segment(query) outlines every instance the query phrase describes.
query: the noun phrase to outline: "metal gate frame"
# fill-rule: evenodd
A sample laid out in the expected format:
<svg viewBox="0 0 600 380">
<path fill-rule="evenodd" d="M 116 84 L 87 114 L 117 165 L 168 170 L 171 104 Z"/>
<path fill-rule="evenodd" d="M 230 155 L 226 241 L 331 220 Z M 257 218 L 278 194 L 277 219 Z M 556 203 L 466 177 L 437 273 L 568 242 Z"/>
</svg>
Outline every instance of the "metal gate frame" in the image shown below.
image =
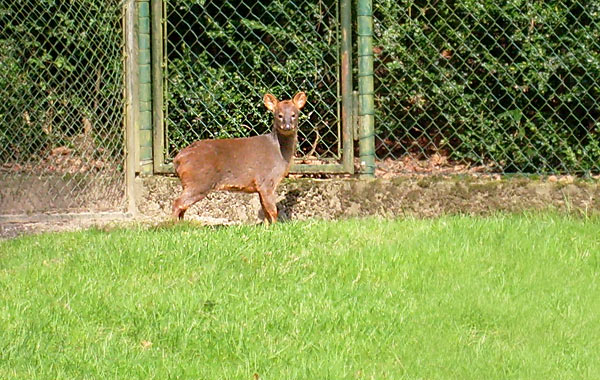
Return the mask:
<svg viewBox="0 0 600 380">
<path fill-rule="evenodd" d="M 354 174 L 354 155 L 353 110 L 357 105 L 353 102 L 352 83 L 352 20 L 351 16 L 352 0 L 339 0 L 339 22 L 341 37 L 339 41 L 339 59 L 338 76 L 341 82 L 341 119 L 338 125 L 341 136 L 341 160 L 335 163 L 317 164 L 302 164 L 297 162 L 293 164 L 290 171 L 294 173 L 339 173 Z M 151 0 L 150 22 L 151 26 L 151 75 L 152 97 L 152 139 L 153 173 L 174 173 L 173 165 L 166 158 L 166 138 L 167 128 L 165 116 L 166 106 L 164 99 L 165 91 L 168 91 L 165 73 L 167 69 L 166 40 L 167 29 L 165 0 Z"/>
</svg>

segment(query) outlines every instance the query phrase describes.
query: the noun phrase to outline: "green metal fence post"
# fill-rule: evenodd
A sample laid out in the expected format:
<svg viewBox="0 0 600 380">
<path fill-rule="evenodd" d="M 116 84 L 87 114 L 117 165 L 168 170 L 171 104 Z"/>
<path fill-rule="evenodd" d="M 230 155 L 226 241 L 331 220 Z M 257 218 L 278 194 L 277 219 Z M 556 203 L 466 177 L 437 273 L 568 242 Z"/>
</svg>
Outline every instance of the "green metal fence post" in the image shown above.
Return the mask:
<svg viewBox="0 0 600 380">
<path fill-rule="evenodd" d="M 374 116 L 374 90 L 373 67 L 373 50 L 372 46 L 373 32 L 373 21 L 372 0 L 358 0 L 357 14 L 358 44 L 358 77 L 359 99 L 359 108 L 360 128 L 359 145 L 360 167 L 361 176 L 366 177 L 373 177 L 375 172 Z"/>
<path fill-rule="evenodd" d="M 163 94 L 164 44 L 163 9 L 163 0 L 151 0 L 151 20 L 152 76 L 152 114 L 153 136 L 153 155 L 154 173 L 161 173 L 165 171 L 164 162 L 165 135 L 164 130 Z"/>
<path fill-rule="evenodd" d="M 140 120 L 139 124 L 140 162 L 140 173 L 145 174 L 151 174 L 153 170 L 152 119 L 152 89 L 151 62 L 150 7 L 149 0 L 137 0 L 138 22 L 138 49 L 139 85 L 139 114 Z"/>
<path fill-rule="evenodd" d="M 351 57 L 352 49 L 352 32 L 351 9 L 351 0 L 341 0 L 340 10 L 341 8 L 341 32 L 342 36 L 341 41 L 341 77 L 342 99 L 342 132 L 343 162 L 344 169 L 352 175 L 354 171 L 353 152 L 353 120 L 352 75 L 352 61 Z"/>
</svg>

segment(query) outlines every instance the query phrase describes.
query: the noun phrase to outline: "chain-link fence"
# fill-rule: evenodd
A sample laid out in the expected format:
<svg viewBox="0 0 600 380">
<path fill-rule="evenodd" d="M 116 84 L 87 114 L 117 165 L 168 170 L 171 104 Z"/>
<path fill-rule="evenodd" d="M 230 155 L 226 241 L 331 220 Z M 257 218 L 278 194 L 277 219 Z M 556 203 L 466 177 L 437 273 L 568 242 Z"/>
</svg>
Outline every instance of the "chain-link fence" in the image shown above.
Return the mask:
<svg viewBox="0 0 600 380">
<path fill-rule="evenodd" d="M 429 160 L 429 164 L 475 170 L 511 173 L 558 173 L 587 174 L 600 172 L 600 2 L 596 1 L 452 1 L 374 0 L 375 32 L 375 57 L 376 145 L 378 158 L 400 160 L 408 172 L 419 168 L 414 162 Z"/>
<path fill-rule="evenodd" d="M 208 1 L 166 0 L 164 5 L 166 12 L 166 67 L 165 80 L 167 156 L 172 157 L 184 146 L 197 139 L 247 136 L 264 133 L 271 128 L 272 118 L 262 104 L 263 93 L 270 92 L 280 98 L 291 98 L 296 91 L 306 91 L 309 100 L 300 120 L 299 143 L 299 156 L 306 159 L 327 160 L 339 159 L 341 155 L 339 58 L 340 54 L 339 9 L 337 0 L 276 0 L 265 2 L 244 0 Z"/>
<path fill-rule="evenodd" d="M 374 47 L 376 153 L 380 165 L 393 160 L 402 171 L 428 171 L 434 167 L 493 172 L 596 174 L 600 173 L 600 2 L 573 1 L 531 2 L 516 0 L 501 3 L 490 0 L 457 2 L 445 1 L 373 0 L 375 40 Z M 123 1 L 0 0 L 0 214 L 113 210 L 124 207 L 124 66 Z M 317 163 L 339 160 L 342 153 L 341 109 L 342 85 L 341 41 L 340 6 L 341 0 L 206 1 L 202 0 L 164 0 L 164 49 L 165 155 L 168 161 L 181 148 L 196 139 L 245 136 L 263 133 L 270 129 L 271 117 L 261 103 L 265 91 L 284 99 L 303 89 L 310 99 L 303 113 L 299 138 L 300 158 Z"/>
<path fill-rule="evenodd" d="M 48 0 L 0 0 L 0 214 L 8 214 L 113 210 L 122 208 L 124 203 L 123 144 L 123 55 L 122 2 L 118 0 L 97 1 L 93 0 L 64 1 Z"/>
</svg>

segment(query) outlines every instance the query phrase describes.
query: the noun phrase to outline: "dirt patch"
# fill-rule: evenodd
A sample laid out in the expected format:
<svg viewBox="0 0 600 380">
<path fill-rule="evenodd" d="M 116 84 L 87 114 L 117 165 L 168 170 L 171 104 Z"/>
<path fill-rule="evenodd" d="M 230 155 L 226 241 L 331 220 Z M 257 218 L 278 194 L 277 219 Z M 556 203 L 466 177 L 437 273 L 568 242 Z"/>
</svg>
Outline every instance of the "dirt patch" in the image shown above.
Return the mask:
<svg viewBox="0 0 600 380">
<path fill-rule="evenodd" d="M 67 212 L 88 212 L 92 211 L 99 212 L 122 209 L 124 204 L 124 180 L 122 176 L 117 176 L 113 173 L 97 173 L 97 177 L 84 174 L 68 174 L 61 173 L 37 175 L 30 173 L 12 173 L 4 175 L 0 174 L 0 215 L 29 213 L 36 214 L 56 211 Z"/>
<path fill-rule="evenodd" d="M 517 177 L 483 176 L 466 176 L 404 176 L 363 180 L 347 178 L 330 179 L 293 178 L 284 180 L 278 189 L 278 207 L 281 221 L 292 220 L 321 219 L 329 220 L 354 217 L 377 216 L 389 218 L 413 216 L 418 217 L 434 217 L 446 214 L 462 214 L 483 215 L 501 212 L 512 212 L 552 210 L 559 212 L 582 215 L 600 215 L 600 183 L 596 181 L 582 181 L 569 177 L 541 179 Z M 186 212 L 186 220 L 195 220 L 205 224 L 250 224 L 261 223 L 263 217 L 257 194 L 214 192 Z M 161 176 L 136 179 L 138 216 L 117 223 L 160 223 L 169 219 L 172 202 L 180 194 L 181 188 L 178 178 Z M 73 217 L 62 220 L 58 217 L 51 221 L 7 223 L 7 219 L 0 219 L 0 237 L 10 237 L 33 232 L 79 229 L 116 223 L 109 216 L 99 219 L 93 217 L 81 218 Z"/>
<path fill-rule="evenodd" d="M 562 212 L 591 214 L 600 212 L 600 185 L 596 182 L 575 181 L 571 178 L 564 181 L 549 181 L 493 176 L 482 177 L 464 176 L 438 177 L 424 176 L 420 177 L 399 177 L 388 179 L 359 180 L 355 179 L 309 179 L 301 178 L 284 180 L 278 190 L 278 208 L 282 219 L 302 220 L 315 218 L 330 219 L 371 216 L 394 217 L 412 216 L 421 217 L 431 217 L 447 214 L 488 214 L 501 211 L 508 212 L 519 212 L 527 210 L 555 210 Z M 215 192 L 186 212 L 186 218 L 203 220 L 215 219 L 224 223 L 259 223 L 262 217 L 258 197 L 253 194 Z M 155 218 L 168 218 L 172 202 L 181 190 L 178 179 L 170 177 L 152 177 L 139 180 L 140 196 L 138 206 L 141 214 Z"/>
</svg>

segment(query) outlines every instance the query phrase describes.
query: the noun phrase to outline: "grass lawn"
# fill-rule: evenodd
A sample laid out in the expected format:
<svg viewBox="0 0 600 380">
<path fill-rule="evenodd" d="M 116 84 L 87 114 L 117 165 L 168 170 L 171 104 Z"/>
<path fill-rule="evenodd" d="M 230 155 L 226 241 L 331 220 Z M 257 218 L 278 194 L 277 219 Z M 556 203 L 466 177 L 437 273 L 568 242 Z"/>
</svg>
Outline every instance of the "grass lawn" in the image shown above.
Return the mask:
<svg viewBox="0 0 600 380">
<path fill-rule="evenodd" d="M 253 226 L 213 228 L 182 224 L 167 227 L 100 230 L 31 236 L 0 242 L 0 379 L 319 379 L 600 379 L 600 218 L 580 219 L 549 215 L 501 215 L 487 218 L 451 217 L 429 220 L 354 220 L 334 222 L 288 222 L 269 227 Z"/>
</svg>

